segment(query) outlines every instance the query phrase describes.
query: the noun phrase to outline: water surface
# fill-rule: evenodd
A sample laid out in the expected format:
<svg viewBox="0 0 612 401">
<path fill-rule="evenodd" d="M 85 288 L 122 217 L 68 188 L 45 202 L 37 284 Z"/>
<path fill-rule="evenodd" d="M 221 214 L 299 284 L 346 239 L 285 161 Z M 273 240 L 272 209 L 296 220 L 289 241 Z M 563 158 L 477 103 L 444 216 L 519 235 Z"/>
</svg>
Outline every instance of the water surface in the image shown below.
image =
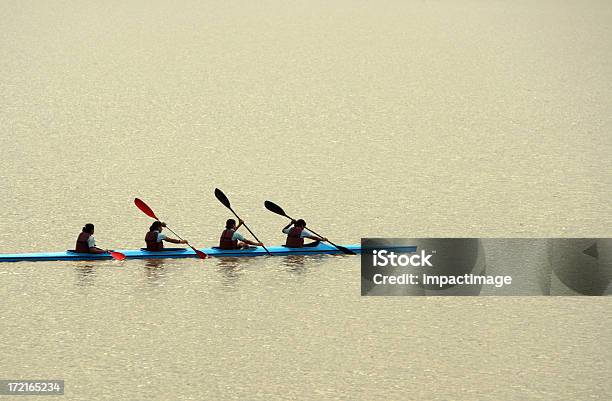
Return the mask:
<svg viewBox="0 0 612 401">
<path fill-rule="evenodd" d="M 237 1 L 25 2 L 8 0 L 0 3 L 0 155 L 0 248 L 4 253 L 69 249 L 84 223 L 95 222 L 97 242 L 104 247 L 139 248 L 150 221 L 131 204 L 135 196 L 145 199 L 166 222 L 199 247 L 213 245 L 230 214 L 214 198 L 213 189 L 220 186 L 262 240 L 280 244 L 285 220 L 263 209 L 263 200 L 273 200 L 338 243 L 353 243 L 366 236 L 611 237 L 612 66 L 612 7 L 605 1 L 320 2 Z M 544 298 L 422 298 L 376 299 L 359 297 L 358 258 L 325 256 L 236 260 L 185 260 L 78 263 L 20 263 L 0 266 L 0 378 L 65 378 L 67 399 L 412 399 L 443 400 L 610 399 L 610 299 Z"/>
</svg>

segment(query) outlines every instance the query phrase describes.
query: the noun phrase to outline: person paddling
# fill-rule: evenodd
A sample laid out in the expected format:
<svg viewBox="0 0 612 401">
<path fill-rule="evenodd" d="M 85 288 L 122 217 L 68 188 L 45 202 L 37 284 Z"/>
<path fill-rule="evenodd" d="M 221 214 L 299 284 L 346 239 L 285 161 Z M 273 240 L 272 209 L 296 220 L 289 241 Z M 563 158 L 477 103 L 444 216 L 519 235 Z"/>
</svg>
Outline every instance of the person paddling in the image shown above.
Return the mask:
<svg viewBox="0 0 612 401">
<path fill-rule="evenodd" d="M 293 248 L 308 247 L 314 247 L 318 246 L 321 241 L 328 241 L 327 238 L 321 237 L 315 235 L 305 228 L 307 223 L 302 219 L 297 220 L 292 220 L 288 225 L 283 228 L 282 233 L 287 234 L 287 238 L 285 246 Z M 312 239 L 315 242 L 304 244 L 304 238 Z"/>
<path fill-rule="evenodd" d="M 166 224 L 160 221 L 155 221 L 150 227 L 149 232 L 145 235 L 146 249 L 149 251 L 164 251 L 164 245 L 163 241 L 178 244 L 188 244 L 188 241 L 171 238 L 162 233 L 163 229 L 166 225 Z"/>
<path fill-rule="evenodd" d="M 79 235 L 76 242 L 75 252 L 80 253 L 93 253 L 98 254 L 107 253 L 107 250 L 102 249 L 97 247 L 94 236 L 94 225 L 88 222 L 82 229 L 82 231 Z"/>
<path fill-rule="evenodd" d="M 240 219 L 237 227 L 235 219 L 227 219 L 225 229 L 221 234 L 219 248 L 227 250 L 248 248 L 249 245 L 258 246 L 263 246 L 263 243 L 259 242 L 256 242 L 245 239 L 243 235 L 236 231 L 244 224 L 244 221 Z"/>
</svg>

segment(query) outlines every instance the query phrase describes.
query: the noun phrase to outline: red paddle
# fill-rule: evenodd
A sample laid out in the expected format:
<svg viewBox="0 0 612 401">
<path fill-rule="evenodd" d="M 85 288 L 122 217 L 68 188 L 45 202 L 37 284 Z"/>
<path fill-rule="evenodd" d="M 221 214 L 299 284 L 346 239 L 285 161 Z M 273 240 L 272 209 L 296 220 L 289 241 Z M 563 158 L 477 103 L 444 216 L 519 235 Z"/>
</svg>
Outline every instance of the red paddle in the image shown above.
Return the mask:
<svg viewBox="0 0 612 401">
<path fill-rule="evenodd" d="M 143 201 L 138 198 L 135 198 L 134 202 L 137 207 L 144 213 L 148 216 L 158 221 L 161 221 L 155 214 L 151 208 Z M 191 245 L 187 244 L 196 254 L 200 259 L 204 259 L 208 256 L 203 251 L 198 250 Z M 165 227 L 180 239 L 183 240 L 178 234 L 168 227 Z"/>
<path fill-rule="evenodd" d="M 122 253 L 114 251 L 106 250 L 110 253 L 111 257 L 117 260 L 121 261 L 125 259 L 126 257 L 126 255 Z"/>
</svg>

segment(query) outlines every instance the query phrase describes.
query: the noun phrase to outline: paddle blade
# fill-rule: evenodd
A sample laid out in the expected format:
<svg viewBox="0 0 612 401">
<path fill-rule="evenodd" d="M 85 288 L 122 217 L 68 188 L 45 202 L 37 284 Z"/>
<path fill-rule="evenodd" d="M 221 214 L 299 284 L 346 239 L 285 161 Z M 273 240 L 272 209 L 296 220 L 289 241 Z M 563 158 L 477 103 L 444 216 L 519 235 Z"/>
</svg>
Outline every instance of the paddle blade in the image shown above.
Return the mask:
<svg viewBox="0 0 612 401">
<path fill-rule="evenodd" d="M 201 251 L 194 248 L 192 248 L 196 254 L 200 259 L 206 259 L 208 255 Z"/>
<path fill-rule="evenodd" d="M 144 213 L 150 217 L 156 220 L 159 220 L 155 214 L 149 206 L 143 201 L 138 198 L 135 198 L 134 201 L 135 205 Z"/>
<path fill-rule="evenodd" d="M 113 251 L 110 251 L 110 253 L 111 257 L 117 260 L 121 261 L 125 259 L 126 257 L 126 255 L 122 253 Z"/>
<path fill-rule="evenodd" d="M 216 187 L 214 192 L 217 199 L 225 206 L 230 209 L 231 209 L 231 206 L 229 201 L 225 194 L 219 189 L 217 188 Z"/>
<path fill-rule="evenodd" d="M 272 212 L 282 216 L 288 217 L 287 216 L 282 208 L 274 203 L 266 200 L 264 203 L 265 208 Z"/>
<path fill-rule="evenodd" d="M 345 247 L 338 245 L 336 245 L 334 244 L 335 247 L 345 254 L 351 255 L 355 255 L 357 254 L 353 251 Z"/>
</svg>

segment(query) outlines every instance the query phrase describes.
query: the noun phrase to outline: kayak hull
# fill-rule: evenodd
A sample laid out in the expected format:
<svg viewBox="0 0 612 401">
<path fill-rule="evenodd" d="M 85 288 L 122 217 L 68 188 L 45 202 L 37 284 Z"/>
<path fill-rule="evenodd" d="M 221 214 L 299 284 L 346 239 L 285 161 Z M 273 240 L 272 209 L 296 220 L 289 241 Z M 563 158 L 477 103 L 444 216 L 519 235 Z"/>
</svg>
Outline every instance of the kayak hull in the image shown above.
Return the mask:
<svg viewBox="0 0 612 401">
<path fill-rule="evenodd" d="M 79 253 L 68 251 L 61 252 L 35 253 L 0 254 L 0 262 L 39 261 L 68 261 L 91 260 L 109 260 L 113 258 L 108 254 L 101 254 Z M 177 258 L 196 258 L 197 256 L 192 249 L 175 248 L 157 252 L 140 249 L 136 250 L 114 250 L 124 254 L 127 259 L 154 259 Z M 322 243 L 315 247 L 291 248 L 280 246 L 267 247 L 272 256 L 311 255 L 326 255 L 343 254 L 338 249 L 325 243 Z M 261 247 L 252 247 L 248 249 L 232 250 L 223 250 L 216 248 L 204 248 L 198 249 L 212 257 L 246 257 L 267 256 L 266 251 Z M 401 247 L 392 247 L 398 252 L 414 252 L 417 248 L 408 246 Z M 360 244 L 346 246 L 345 247 L 358 254 L 363 250 Z"/>
</svg>

